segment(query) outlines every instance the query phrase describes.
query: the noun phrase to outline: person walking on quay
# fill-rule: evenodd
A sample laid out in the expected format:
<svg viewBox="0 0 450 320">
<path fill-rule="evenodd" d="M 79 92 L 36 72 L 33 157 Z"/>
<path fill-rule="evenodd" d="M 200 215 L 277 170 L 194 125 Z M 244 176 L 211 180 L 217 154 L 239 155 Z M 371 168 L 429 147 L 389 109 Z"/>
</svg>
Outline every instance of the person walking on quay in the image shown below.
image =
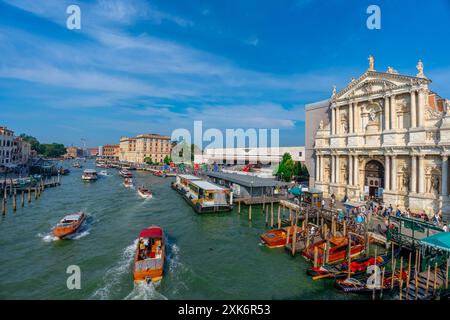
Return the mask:
<svg viewBox="0 0 450 320">
<path fill-rule="evenodd" d="M 448 225 L 446 224 L 444 224 L 443 229 L 444 232 L 448 232 Z"/>
</svg>

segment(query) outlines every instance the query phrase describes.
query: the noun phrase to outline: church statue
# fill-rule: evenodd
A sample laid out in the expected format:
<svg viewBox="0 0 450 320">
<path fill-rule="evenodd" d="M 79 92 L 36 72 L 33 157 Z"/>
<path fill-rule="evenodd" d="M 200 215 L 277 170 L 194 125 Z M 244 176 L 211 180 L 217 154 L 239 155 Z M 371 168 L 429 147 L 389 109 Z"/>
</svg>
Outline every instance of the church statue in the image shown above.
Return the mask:
<svg viewBox="0 0 450 320">
<path fill-rule="evenodd" d="M 336 85 L 333 85 L 332 94 L 333 98 L 336 94 Z"/>
<path fill-rule="evenodd" d="M 375 71 L 374 66 L 374 58 L 371 54 L 368 59 L 369 61 L 369 66 L 368 71 Z"/>
<path fill-rule="evenodd" d="M 425 77 L 424 72 L 423 73 L 424 69 L 424 68 L 423 64 L 421 60 L 419 60 L 417 65 L 416 67 L 418 71 L 417 76 L 418 77 Z"/>
<path fill-rule="evenodd" d="M 323 130 L 324 124 L 323 125 L 323 120 L 321 120 L 319 124 L 319 130 Z"/>
</svg>

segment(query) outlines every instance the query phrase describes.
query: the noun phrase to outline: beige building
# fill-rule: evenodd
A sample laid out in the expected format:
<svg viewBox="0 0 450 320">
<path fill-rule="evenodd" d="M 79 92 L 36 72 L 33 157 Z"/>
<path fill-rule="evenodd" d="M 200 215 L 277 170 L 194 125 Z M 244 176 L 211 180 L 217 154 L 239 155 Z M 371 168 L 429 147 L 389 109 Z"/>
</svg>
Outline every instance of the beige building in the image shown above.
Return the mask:
<svg viewBox="0 0 450 320">
<path fill-rule="evenodd" d="M 30 157 L 31 153 L 31 145 L 27 142 L 20 138 L 15 136 L 13 131 L 5 127 L 0 127 L 0 166 L 8 167 L 12 167 L 18 165 L 25 165 L 28 161 Z"/>
<path fill-rule="evenodd" d="M 309 105 L 306 109 L 307 119 L 309 112 L 316 115 L 315 122 L 308 124 L 312 132 L 306 132 L 306 140 L 311 139 L 311 133 L 314 141 L 312 152 L 307 150 L 308 167 L 313 176 L 315 187 L 322 190 L 327 195 L 335 194 L 339 199 L 345 195 L 355 201 L 365 196 L 382 195 L 385 203 L 404 208 L 409 207 L 414 212 L 442 212 L 447 219 L 450 213 L 450 206 L 448 192 L 448 158 L 450 154 L 450 103 L 429 88 L 431 81 L 425 76 L 422 62 L 419 60 L 417 67 L 418 72 L 416 76 L 401 75 L 390 66 L 386 72 L 376 72 L 373 57 L 369 57 L 369 69 L 357 79 L 353 79 L 346 87 L 339 91 L 334 88 L 330 99 L 327 103 Z"/>
<path fill-rule="evenodd" d="M 152 162 L 157 163 L 162 163 L 165 157 L 170 156 L 171 150 L 170 137 L 157 134 L 140 134 L 133 138 L 123 137 L 120 140 L 120 147 L 119 160 L 139 164 L 145 163 L 145 159 L 151 159 Z"/>
</svg>

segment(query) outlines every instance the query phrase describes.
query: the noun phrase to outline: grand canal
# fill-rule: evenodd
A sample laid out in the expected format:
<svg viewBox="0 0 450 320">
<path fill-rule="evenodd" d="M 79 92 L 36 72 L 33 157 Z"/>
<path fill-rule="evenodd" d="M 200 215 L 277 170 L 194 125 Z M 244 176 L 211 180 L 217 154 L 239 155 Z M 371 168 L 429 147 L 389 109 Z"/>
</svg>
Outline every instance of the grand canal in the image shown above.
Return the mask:
<svg viewBox="0 0 450 320">
<path fill-rule="evenodd" d="M 259 236 L 265 229 L 265 218 L 258 207 L 253 209 L 253 220 L 250 224 L 245 209 L 239 215 L 237 210 L 227 214 L 199 215 L 170 187 L 171 178 L 158 178 L 147 172 L 134 171 L 137 184 L 144 184 L 153 190 L 155 196 L 150 200 L 144 200 L 137 195 L 136 191 L 122 187 L 122 179 L 114 169 L 107 170 L 114 175 L 100 178 L 96 183 L 83 183 L 80 178 L 82 169 L 71 168 L 71 174 L 62 178 L 62 186 L 46 190 L 38 200 L 33 199 L 31 205 L 19 206 L 16 214 L 10 209 L 0 222 L 0 299 L 351 299 L 359 298 L 353 295 L 343 295 L 332 289 L 332 281 L 313 281 L 304 273 L 309 264 L 300 255 L 293 258 L 284 249 L 270 250 L 259 244 Z M 140 230 L 153 224 L 160 225 L 166 231 L 167 257 L 163 281 L 156 286 L 150 285 L 134 286 L 131 272 L 135 241 Z M 51 229 L 63 215 L 80 210 L 86 212 L 89 217 L 83 230 L 71 240 L 57 241 L 50 234 Z M 65 271 L 69 265 L 78 265 L 81 270 L 81 290 L 68 290 L 66 284 L 68 275 Z M 91 161 L 85 167 L 95 167 Z"/>
</svg>

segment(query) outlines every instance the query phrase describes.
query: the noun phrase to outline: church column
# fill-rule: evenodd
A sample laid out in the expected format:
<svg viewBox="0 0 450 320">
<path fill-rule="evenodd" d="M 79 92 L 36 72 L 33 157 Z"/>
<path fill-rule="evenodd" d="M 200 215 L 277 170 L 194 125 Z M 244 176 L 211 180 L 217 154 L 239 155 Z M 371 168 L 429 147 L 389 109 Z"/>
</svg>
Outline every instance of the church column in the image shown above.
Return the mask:
<svg viewBox="0 0 450 320">
<path fill-rule="evenodd" d="M 397 160 L 395 154 L 391 159 L 391 190 L 395 192 L 397 192 Z"/>
<path fill-rule="evenodd" d="M 339 161 L 340 163 L 339 155 L 336 155 L 336 162 L 335 166 L 336 176 L 336 183 L 340 184 L 340 165 Z"/>
<path fill-rule="evenodd" d="M 419 155 L 419 167 L 418 184 L 419 186 L 418 193 L 424 194 L 424 170 L 425 172 L 424 164 L 424 160 L 425 156 L 423 155 Z"/>
<path fill-rule="evenodd" d="M 391 95 L 390 102 L 390 108 L 391 116 L 390 114 L 391 125 L 391 129 L 396 129 L 397 127 L 397 117 L 396 106 L 396 102 L 395 95 Z"/>
<path fill-rule="evenodd" d="M 418 107 L 417 120 L 419 128 L 424 126 L 424 92 L 423 90 L 419 90 L 418 95 Z"/>
<path fill-rule="evenodd" d="M 320 160 L 320 166 L 319 177 L 320 181 L 324 182 L 324 155 L 321 155 Z"/>
<path fill-rule="evenodd" d="M 353 115 L 354 107 L 353 109 L 354 104 L 352 103 L 350 103 L 349 106 L 349 133 L 353 133 L 354 131 L 354 119 Z"/>
<path fill-rule="evenodd" d="M 410 93 L 411 107 L 411 127 L 414 128 L 415 128 L 417 123 L 416 116 L 416 93 L 413 89 Z"/>
<path fill-rule="evenodd" d="M 389 101 L 389 97 L 387 96 L 385 97 L 384 106 L 384 130 L 389 130 L 390 128 L 390 122 Z"/>
<path fill-rule="evenodd" d="M 316 155 L 316 162 L 315 175 L 315 179 L 316 181 L 320 181 L 320 156 L 318 155 Z"/>
<path fill-rule="evenodd" d="M 349 162 L 348 169 L 348 185 L 353 185 L 353 156 L 349 154 L 348 157 L 348 164 Z"/>
<path fill-rule="evenodd" d="M 333 155 L 331 155 L 331 183 L 334 183 L 335 181 L 335 156 Z"/>
<path fill-rule="evenodd" d="M 340 108 L 336 107 L 336 113 L 335 117 L 336 123 L 336 134 L 340 134 L 340 114 L 339 109 Z"/>
<path fill-rule="evenodd" d="M 353 177 L 354 181 L 353 183 L 356 187 L 359 183 L 359 164 L 358 155 L 355 155 L 354 158 L 354 167 L 353 165 L 354 170 Z"/>
<path fill-rule="evenodd" d="M 360 108 L 358 108 L 358 106 L 356 102 L 354 104 L 353 102 L 354 119 L 354 123 L 353 128 L 355 133 L 358 132 L 359 132 L 361 126 L 360 123 L 361 119 L 360 114 Z"/>
<path fill-rule="evenodd" d="M 447 195 L 448 197 L 448 156 L 443 156 L 442 159 L 442 176 L 441 180 L 442 190 L 442 196 L 446 197 Z"/>
<path fill-rule="evenodd" d="M 331 134 L 334 135 L 336 131 L 335 128 L 336 128 L 335 113 L 336 115 L 335 111 L 337 111 L 333 108 L 331 109 L 332 113 L 331 130 Z"/>
<path fill-rule="evenodd" d="M 411 155 L 411 165 L 410 188 L 410 192 L 415 193 L 417 192 L 417 158 L 414 154 L 412 157 Z"/>
<path fill-rule="evenodd" d="M 386 190 L 390 190 L 390 157 L 386 155 L 385 158 L 385 184 L 384 182 L 385 186 L 384 189 Z"/>
</svg>

